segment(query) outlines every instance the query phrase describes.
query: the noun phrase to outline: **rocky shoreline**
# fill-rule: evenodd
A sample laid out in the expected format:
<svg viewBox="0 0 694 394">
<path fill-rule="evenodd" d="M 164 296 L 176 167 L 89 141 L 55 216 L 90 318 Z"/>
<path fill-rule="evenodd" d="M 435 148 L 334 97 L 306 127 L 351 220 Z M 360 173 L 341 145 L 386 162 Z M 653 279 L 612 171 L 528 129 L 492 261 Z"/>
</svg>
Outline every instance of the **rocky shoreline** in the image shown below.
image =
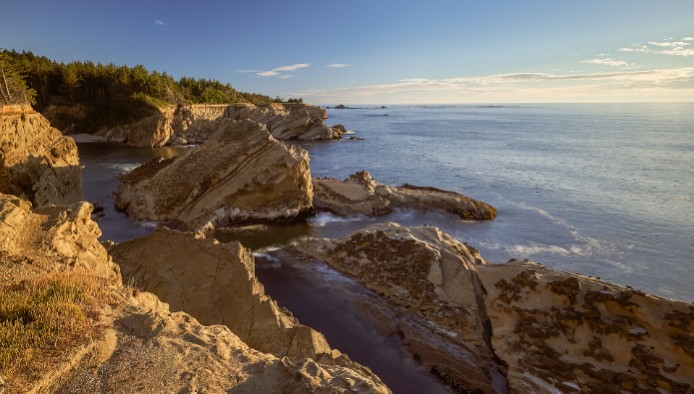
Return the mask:
<svg viewBox="0 0 694 394">
<path fill-rule="evenodd" d="M 220 128 L 220 123 L 229 120 L 240 120 L 247 119 L 263 125 L 276 138 L 282 140 L 339 140 L 346 131 L 340 124 L 329 128 L 324 122 L 328 114 L 320 107 L 302 104 L 273 104 L 265 106 L 258 106 L 247 103 L 235 104 L 194 104 L 162 107 L 157 114 L 148 116 L 135 122 L 99 129 L 94 134 L 110 142 L 124 143 L 137 147 L 152 147 L 170 145 L 200 144 L 205 141 Z M 73 119 L 76 111 L 79 113 L 79 106 L 61 105 L 51 105 L 43 112 L 49 121 L 65 131 L 73 130 L 73 125 L 60 122 L 69 113 Z"/>
<path fill-rule="evenodd" d="M 97 132 L 109 140 L 141 146 L 187 143 L 201 144 L 179 158 L 152 161 L 122 176 L 116 204 L 135 220 L 152 220 L 163 225 L 152 234 L 123 243 L 99 243 L 100 230 L 91 217 L 92 205 L 82 201 L 81 175 L 75 142 L 51 127 L 47 120 L 27 107 L 3 107 L 0 116 L 0 288 L 9 300 L 26 295 L 29 283 L 46 284 L 82 294 L 81 298 L 64 298 L 77 317 L 88 339 L 66 324 L 60 346 L 35 343 L 36 353 L 46 361 L 25 368 L 1 358 L 0 391 L 69 392 L 133 391 L 324 392 L 391 392 L 377 375 L 331 346 L 321 333 L 305 325 L 267 295 L 256 276 L 254 255 L 238 242 L 221 243 L 209 235 L 215 227 L 295 221 L 322 210 L 341 215 L 379 216 L 396 209 L 444 211 L 463 220 L 492 220 L 497 214 L 493 207 L 454 192 L 407 184 L 397 187 L 379 184 L 365 170 L 345 180 L 311 177 L 309 155 L 300 148 L 286 146 L 281 139 L 329 140 L 339 138 L 344 128 L 324 126 L 324 110 L 299 104 L 261 108 L 249 105 L 217 106 L 206 105 L 172 108 L 135 124 Z M 320 262 L 353 279 L 373 297 L 352 296 L 400 338 L 412 357 L 456 392 L 691 392 L 694 381 L 694 306 L 578 275 L 555 271 L 525 260 L 492 266 L 473 248 L 434 227 L 404 227 L 391 222 L 370 226 L 341 239 L 306 238 L 271 253 L 278 259 L 291 259 L 308 265 Z M 0 323 L 28 332 L 36 318 L 6 309 L 0 310 Z"/>
</svg>

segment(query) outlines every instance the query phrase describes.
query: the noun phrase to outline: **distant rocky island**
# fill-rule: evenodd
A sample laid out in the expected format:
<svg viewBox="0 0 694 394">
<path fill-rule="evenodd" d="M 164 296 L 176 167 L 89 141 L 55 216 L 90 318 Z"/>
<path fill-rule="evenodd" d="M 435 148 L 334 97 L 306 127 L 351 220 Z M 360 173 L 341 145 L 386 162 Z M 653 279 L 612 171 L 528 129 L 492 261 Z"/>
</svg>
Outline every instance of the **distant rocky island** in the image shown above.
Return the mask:
<svg viewBox="0 0 694 394">
<path fill-rule="evenodd" d="M 332 346 L 321 333 L 305 325 L 266 294 L 256 275 L 253 252 L 237 241 L 223 243 L 214 238 L 214 229 L 254 224 L 302 221 L 320 211 L 341 215 L 381 216 L 393 209 L 442 211 L 460 220 L 492 220 L 500 213 L 489 205 L 454 192 L 423 186 L 381 184 L 363 170 L 344 180 L 312 177 L 308 152 L 283 140 L 335 140 L 345 129 L 324 125 L 325 111 L 305 104 L 201 103 L 163 106 L 139 119 L 102 127 L 96 133 L 107 140 L 142 147 L 195 143 L 185 155 L 172 159 L 156 159 L 122 175 L 116 204 L 134 220 L 156 221 L 158 228 L 149 235 L 118 244 L 110 241 L 99 242 L 100 227 L 92 218 L 93 205 L 83 199 L 80 161 L 75 141 L 51 125 L 71 128 L 65 113 L 80 114 L 72 104 L 45 106 L 45 117 L 22 98 L 0 104 L 0 392 L 267 392 L 386 393 L 391 391 L 378 375 Z M 320 262 L 354 280 L 364 291 L 350 295 L 391 331 L 398 334 L 410 356 L 455 392 L 691 392 L 694 384 L 694 306 L 579 275 L 553 270 L 527 260 L 490 265 L 476 249 L 431 226 L 407 227 L 394 223 L 379 223 L 339 239 L 307 238 L 269 253 L 279 260 L 288 256 L 311 265 Z"/>
</svg>

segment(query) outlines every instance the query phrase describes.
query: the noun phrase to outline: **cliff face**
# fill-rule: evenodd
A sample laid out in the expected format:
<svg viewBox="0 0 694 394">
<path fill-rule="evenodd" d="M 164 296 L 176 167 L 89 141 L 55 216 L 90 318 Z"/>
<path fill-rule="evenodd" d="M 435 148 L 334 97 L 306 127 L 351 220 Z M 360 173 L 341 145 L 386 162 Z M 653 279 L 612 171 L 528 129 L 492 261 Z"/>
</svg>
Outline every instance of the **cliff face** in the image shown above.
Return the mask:
<svg viewBox="0 0 694 394">
<path fill-rule="evenodd" d="M 236 122 L 226 119 L 215 135 L 200 146 L 193 149 L 185 156 L 170 160 L 150 162 L 123 176 L 121 187 L 117 195 L 117 207 L 137 219 L 175 222 L 191 229 L 197 229 L 207 225 L 222 226 L 247 222 L 289 221 L 311 209 L 312 191 L 308 154 L 299 148 L 286 146 L 272 137 L 263 126 L 248 120 Z"/>
<path fill-rule="evenodd" d="M 283 140 L 331 140 L 340 138 L 343 131 L 326 126 L 323 120 L 323 113 L 320 108 L 309 106 L 294 106 L 290 111 L 280 104 L 273 104 L 269 106 L 256 106 L 252 104 L 236 104 L 232 105 L 196 105 L 179 107 L 174 124 L 174 138 L 179 137 L 191 143 L 200 143 L 206 140 L 215 130 L 215 123 L 221 119 L 243 120 L 248 119 L 264 125 L 275 138 Z"/>
<path fill-rule="evenodd" d="M 315 191 L 313 203 L 316 209 L 324 210 L 340 215 L 352 215 L 359 214 L 369 216 L 378 216 L 388 214 L 395 208 L 413 209 L 425 211 L 430 210 L 440 210 L 456 215 L 465 220 L 485 220 L 494 219 L 497 210 L 489 205 L 457 193 L 429 187 L 419 187 L 406 184 L 402 186 L 389 186 L 376 182 L 366 170 L 354 174 L 342 181 L 330 178 L 315 178 L 313 182 Z"/>
<path fill-rule="evenodd" d="M 173 106 L 161 108 L 160 113 L 146 117 L 136 122 L 98 130 L 96 134 L 105 137 L 108 141 L 126 143 L 133 146 L 144 147 L 162 146 L 168 144 L 176 145 L 193 143 L 198 144 L 207 140 L 220 127 L 220 123 L 228 119 L 237 120 L 248 119 L 264 125 L 275 138 L 286 140 L 332 140 L 340 138 L 344 130 L 327 126 L 322 120 L 328 116 L 322 108 L 300 104 L 290 105 L 290 110 L 279 103 L 266 106 L 256 106 L 252 104 L 215 105 L 211 104 L 195 104 L 177 107 Z M 73 108 L 66 106 L 57 107 L 53 106 L 48 111 L 53 118 L 60 119 L 73 116 L 75 112 Z M 70 127 L 67 121 L 66 128 Z"/>
<path fill-rule="evenodd" d="M 323 357 L 320 363 L 308 358 L 281 358 L 251 348 L 224 325 L 204 326 L 186 312 L 172 312 L 152 294 L 123 285 L 119 270 L 98 240 L 100 233 L 97 224 L 90 220 L 91 204 L 80 203 L 65 207 L 52 206 L 33 210 L 30 203 L 14 196 L 0 194 L 0 290 L 3 304 L 2 335 L 16 328 L 0 349 L 2 388 L 12 392 L 139 392 L 145 390 L 164 392 L 343 392 L 388 393 L 388 389 L 368 370 L 334 351 Z M 186 251 L 195 261 L 195 251 L 213 251 L 213 241 L 191 240 L 185 245 L 201 247 Z M 233 271 L 241 274 L 239 285 L 253 288 L 254 278 L 246 268 L 238 267 Z M 248 293 L 246 297 L 238 302 L 274 303 L 260 292 Z M 5 345 L 23 348 L 15 357 L 33 357 L 15 364 Z M 264 329 L 242 321 L 251 332 Z M 254 305 L 244 305 L 241 309 L 250 310 Z M 183 269 L 179 274 L 189 274 L 193 271 Z M 310 344 L 296 342 L 295 348 Z M 144 257 L 156 259 L 156 252 Z M 43 340 L 47 332 L 55 335 Z M 198 283 L 202 288 L 210 283 Z M 243 321 L 246 316 L 234 316 Z"/>
<path fill-rule="evenodd" d="M 43 206 L 49 204 L 70 204 L 82 199 L 81 169 L 76 146 L 72 138 L 63 136 L 59 130 L 51 127 L 47 119 L 27 106 L 5 106 L 0 108 L 0 192 L 24 197 L 37 206 Z"/>
<path fill-rule="evenodd" d="M 506 383 L 512 392 L 552 393 L 557 392 L 690 392 L 694 383 L 694 308 L 692 304 L 664 299 L 583 276 L 551 270 L 531 262 L 511 262 L 499 265 L 487 265 L 474 249 L 458 242 L 433 227 L 406 228 L 395 224 L 369 226 L 340 240 L 314 239 L 289 247 L 288 252 L 308 261 L 319 260 L 356 279 L 364 286 L 383 296 L 391 306 L 390 312 L 382 312 L 402 332 L 404 345 L 426 365 L 454 386 L 464 390 L 491 392 Z M 430 324 L 416 326 L 417 316 Z M 501 383 L 497 377 L 504 375 L 507 381 Z M 365 309 L 376 309 L 366 304 Z"/>
<path fill-rule="evenodd" d="M 94 134 L 104 137 L 107 141 L 125 143 L 132 146 L 141 147 L 153 147 L 166 145 L 169 141 L 173 133 L 172 126 L 175 110 L 173 106 L 160 109 L 160 113 L 146 117 L 135 122 L 107 128 L 100 129 Z"/>
</svg>

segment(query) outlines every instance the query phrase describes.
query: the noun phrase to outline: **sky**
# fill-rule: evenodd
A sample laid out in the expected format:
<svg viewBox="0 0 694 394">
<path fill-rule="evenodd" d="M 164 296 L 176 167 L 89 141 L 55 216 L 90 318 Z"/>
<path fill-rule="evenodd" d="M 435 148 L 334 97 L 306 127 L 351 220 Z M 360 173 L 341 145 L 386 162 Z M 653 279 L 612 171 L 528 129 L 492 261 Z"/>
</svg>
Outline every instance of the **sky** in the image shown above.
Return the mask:
<svg viewBox="0 0 694 394">
<path fill-rule="evenodd" d="M 0 6 L 0 48 L 29 51 L 63 62 L 78 60 L 131 65 L 143 64 L 149 70 L 165 71 L 176 77 L 213 78 L 232 85 L 239 90 L 289 98 L 300 97 L 312 104 L 382 104 L 694 101 L 694 0 L 647 1 L 643 0 L 521 1 L 483 1 L 461 0 L 395 1 L 385 0 L 201 1 L 3 0 Z"/>
</svg>

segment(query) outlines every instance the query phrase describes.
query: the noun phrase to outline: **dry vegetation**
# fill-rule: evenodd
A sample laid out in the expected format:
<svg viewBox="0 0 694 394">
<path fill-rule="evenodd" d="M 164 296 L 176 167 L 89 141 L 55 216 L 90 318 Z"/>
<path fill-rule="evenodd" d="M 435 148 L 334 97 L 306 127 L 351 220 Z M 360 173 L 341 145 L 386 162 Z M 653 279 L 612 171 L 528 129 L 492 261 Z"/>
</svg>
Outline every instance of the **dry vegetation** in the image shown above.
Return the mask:
<svg viewBox="0 0 694 394">
<path fill-rule="evenodd" d="M 31 380 L 45 372 L 73 350 L 99 336 L 100 332 L 98 322 L 101 308 L 105 305 L 113 302 L 106 279 L 78 271 L 68 271 L 57 273 L 51 273 L 0 285 L 0 372 L 10 389 L 21 387 L 21 382 Z"/>
</svg>

